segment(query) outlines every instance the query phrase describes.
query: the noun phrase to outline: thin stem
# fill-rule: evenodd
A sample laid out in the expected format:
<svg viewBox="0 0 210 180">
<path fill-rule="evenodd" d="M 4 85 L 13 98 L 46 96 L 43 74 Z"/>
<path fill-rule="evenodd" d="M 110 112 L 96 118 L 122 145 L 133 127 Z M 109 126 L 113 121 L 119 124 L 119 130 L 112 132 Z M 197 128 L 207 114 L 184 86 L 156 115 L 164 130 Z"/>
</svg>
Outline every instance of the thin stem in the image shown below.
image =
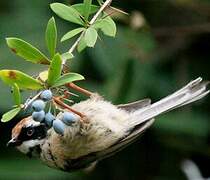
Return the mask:
<svg viewBox="0 0 210 180">
<path fill-rule="evenodd" d="M 61 101 L 59 97 L 53 97 L 54 102 L 58 105 L 69 110 L 70 111 L 78 115 L 82 118 L 86 117 L 85 116 L 85 115 L 73 109 L 68 105 Z"/>
<path fill-rule="evenodd" d="M 104 10 L 105 8 L 109 6 L 112 1 L 113 0 L 106 0 L 99 10 L 98 11 L 91 20 L 90 22 L 90 26 L 91 25 L 96 21 L 99 16 Z"/>
<path fill-rule="evenodd" d="M 69 50 L 68 52 L 70 53 L 74 53 L 73 52 L 76 48 L 83 36 L 84 36 L 85 32 L 83 31 L 79 37 L 72 46 Z M 65 65 L 66 61 L 67 60 L 63 61 Z"/>
<path fill-rule="evenodd" d="M 72 104 L 73 102 L 74 104 L 74 101 L 66 98 L 61 97 L 63 98 L 60 98 L 64 101 L 68 101 L 67 102 Z"/>
<path fill-rule="evenodd" d="M 24 110 L 26 110 L 33 101 L 34 101 L 40 96 L 41 92 L 41 91 L 37 94 L 30 100 L 24 104 Z"/>
<path fill-rule="evenodd" d="M 81 93 L 86 95 L 87 96 L 91 96 L 93 93 L 76 85 L 74 83 L 70 83 L 66 85 L 66 86 L 75 90 Z"/>
<path fill-rule="evenodd" d="M 65 90 L 64 92 L 65 98 L 69 98 L 71 96 L 79 97 L 79 95 L 73 93 L 68 91 L 69 90 Z"/>
<path fill-rule="evenodd" d="M 51 112 L 52 108 L 52 103 L 50 101 L 49 104 L 50 102 L 48 112 Z"/>
<path fill-rule="evenodd" d="M 52 101 L 53 103 L 52 102 L 53 110 L 53 115 L 56 116 L 57 115 L 56 110 L 56 106 L 54 101 Z"/>
</svg>

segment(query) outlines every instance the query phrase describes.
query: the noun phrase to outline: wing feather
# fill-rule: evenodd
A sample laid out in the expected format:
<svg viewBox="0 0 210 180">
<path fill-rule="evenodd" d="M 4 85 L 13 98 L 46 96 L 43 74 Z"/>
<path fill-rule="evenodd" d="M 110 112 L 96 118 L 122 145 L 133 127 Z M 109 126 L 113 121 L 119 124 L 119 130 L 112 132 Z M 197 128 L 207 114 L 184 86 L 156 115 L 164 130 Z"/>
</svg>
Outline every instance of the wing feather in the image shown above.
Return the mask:
<svg viewBox="0 0 210 180">
<path fill-rule="evenodd" d="M 145 99 L 141 100 L 134 102 L 126 104 L 121 104 L 117 106 L 119 108 L 129 112 L 135 111 L 139 109 L 143 108 L 151 104 L 151 100 L 149 99 Z"/>
</svg>

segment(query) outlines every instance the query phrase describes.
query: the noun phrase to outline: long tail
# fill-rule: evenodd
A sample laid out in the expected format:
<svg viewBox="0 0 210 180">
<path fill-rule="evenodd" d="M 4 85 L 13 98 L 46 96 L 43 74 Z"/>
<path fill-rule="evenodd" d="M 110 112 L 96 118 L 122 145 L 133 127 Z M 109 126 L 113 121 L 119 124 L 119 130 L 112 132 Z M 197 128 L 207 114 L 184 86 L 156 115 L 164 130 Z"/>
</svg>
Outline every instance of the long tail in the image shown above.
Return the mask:
<svg viewBox="0 0 210 180">
<path fill-rule="evenodd" d="M 207 90 L 207 86 L 210 82 L 203 82 L 201 77 L 200 79 L 200 77 L 193 81 L 192 81 L 188 84 L 179 90 L 172 94 L 151 105 L 137 111 L 133 112 L 132 116 L 133 116 L 131 124 L 134 126 L 151 119 L 157 116 L 158 115 L 171 110 L 188 104 L 198 100 L 202 98 L 207 95 L 210 91 L 210 90 Z"/>
</svg>

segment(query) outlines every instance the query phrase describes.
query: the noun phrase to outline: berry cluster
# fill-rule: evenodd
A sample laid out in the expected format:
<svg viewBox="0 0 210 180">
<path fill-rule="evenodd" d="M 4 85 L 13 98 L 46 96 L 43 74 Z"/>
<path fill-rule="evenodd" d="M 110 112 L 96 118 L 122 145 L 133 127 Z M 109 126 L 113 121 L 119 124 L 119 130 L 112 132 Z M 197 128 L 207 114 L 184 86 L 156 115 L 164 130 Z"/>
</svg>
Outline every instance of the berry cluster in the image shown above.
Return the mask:
<svg viewBox="0 0 210 180">
<path fill-rule="evenodd" d="M 39 97 L 41 98 L 36 100 L 32 103 L 33 114 L 32 112 L 32 117 L 34 121 L 45 123 L 50 129 L 52 126 L 56 133 L 63 135 L 66 127 L 71 125 L 77 121 L 77 117 L 73 113 L 69 112 L 66 112 L 62 113 L 62 115 L 60 119 L 56 117 L 56 114 L 53 115 L 50 111 L 49 109 L 47 113 L 45 113 L 46 105 L 47 103 L 51 103 L 53 96 L 52 92 L 49 90 L 46 90 L 42 91 Z"/>
</svg>

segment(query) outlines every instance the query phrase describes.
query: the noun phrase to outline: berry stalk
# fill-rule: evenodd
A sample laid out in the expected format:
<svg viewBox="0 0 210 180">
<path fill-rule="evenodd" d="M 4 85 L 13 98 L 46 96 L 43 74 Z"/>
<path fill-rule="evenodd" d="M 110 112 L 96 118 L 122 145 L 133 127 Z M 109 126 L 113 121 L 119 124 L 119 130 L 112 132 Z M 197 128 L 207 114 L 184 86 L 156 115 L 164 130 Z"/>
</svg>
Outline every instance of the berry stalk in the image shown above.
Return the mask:
<svg viewBox="0 0 210 180">
<path fill-rule="evenodd" d="M 60 97 L 53 97 L 54 102 L 58 105 L 69 110 L 70 111 L 78 115 L 82 118 L 86 117 L 85 116 L 85 115 L 71 108 L 71 107 L 60 100 Z"/>
<path fill-rule="evenodd" d="M 75 90 L 83 94 L 85 94 L 85 95 L 90 97 L 93 93 L 87 90 L 80 87 L 73 83 L 70 83 L 66 84 L 66 86 Z"/>
</svg>

